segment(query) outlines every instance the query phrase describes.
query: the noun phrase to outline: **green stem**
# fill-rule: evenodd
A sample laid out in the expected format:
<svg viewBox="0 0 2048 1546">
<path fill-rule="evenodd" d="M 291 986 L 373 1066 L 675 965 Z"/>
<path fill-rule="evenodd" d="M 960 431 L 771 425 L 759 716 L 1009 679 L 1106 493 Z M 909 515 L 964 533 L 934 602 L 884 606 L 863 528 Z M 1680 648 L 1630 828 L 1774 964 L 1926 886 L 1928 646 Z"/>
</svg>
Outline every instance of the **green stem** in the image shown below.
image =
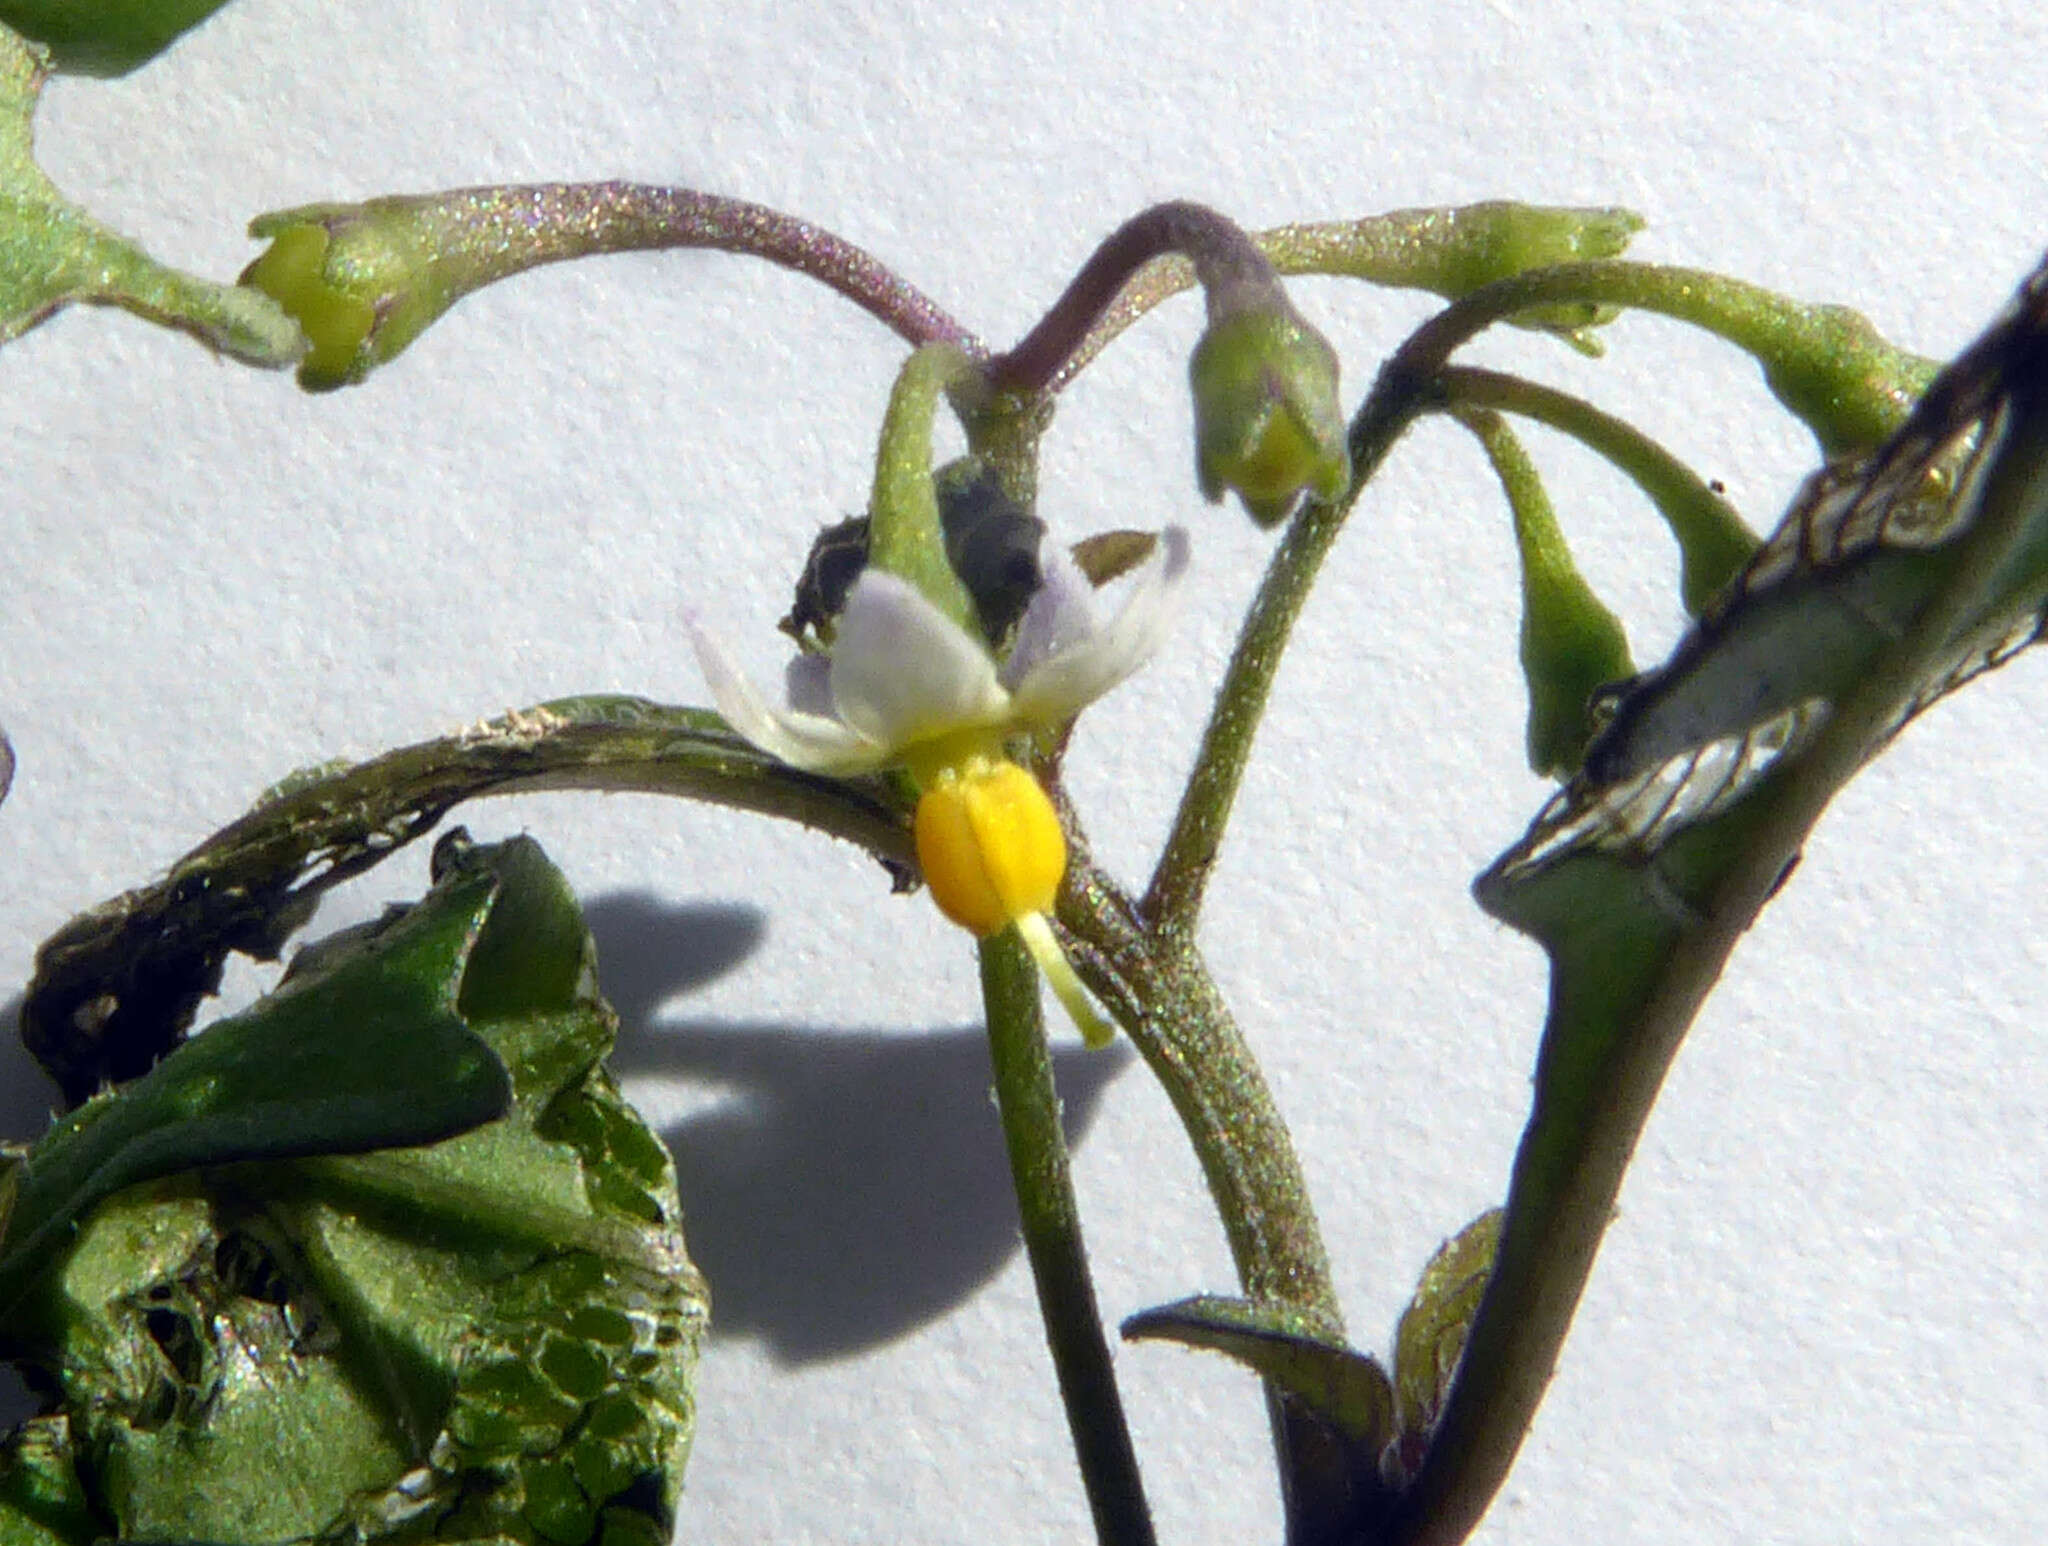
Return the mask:
<svg viewBox="0 0 2048 1546">
<path fill-rule="evenodd" d="M 1945 566 L 1946 575 L 1908 630 L 1834 708 L 1810 747 L 1774 772 L 1741 809 L 1740 845 L 1720 866 L 1661 962 L 1625 1032 L 1613 1037 L 1599 1100 L 1563 1155 L 1551 1151 L 1540 1100 L 1518 1152 L 1501 1249 L 1433 1443 L 1388 1537 L 1397 1546 L 1455 1546 L 1470 1536 L 1504 1481 L 1549 1383 L 1644 1124 L 1681 1040 L 1738 941 L 1773 894 L 1827 805 L 1895 731 L 1898 714 L 2001 594 L 2009 563 L 2034 540 L 2048 502 L 2048 404 L 2030 396 L 1985 484 L 1978 515 Z"/>
<path fill-rule="evenodd" d="M 780 816 L 858 844 L 904 875 L 915 863 L 905 807 L 878 781 L 846 782 L 805 774 L 738 740 L 713 713 L 612 696 L 557 700 L 356 765 L 319 768 L 296 774 L 262 796 L 254 809 L 178 860 L 162 880 L 122 895 L 75 919 L 42 944 L 21 1013 L 22 1037 L 59 1083 L 83 1100 L 114 1065 L 146 1067 L 178 1042 L 199 1000 L 217 987 L 222 961 L 231 950 L 271 959 L 326 889 L 370 868 L 432 829 L 459 803 L 488 795 L 558 790 L 631 791 L 684 796 Z M 106 998 L 119 1006 L 111 1017 L 81 1018 L 80 1011 Z"/>
<path fill-rule="evenodd" d="M 1492 324 L 1534 309 L 1567 304 L 1612 305 L 1664 314 L 1720 336 L 1756 358 L 1775 397 L 1812 430 L 1827 456 L 1871 449 L 1894 430 L 1931 379 L 1935 365 L 1890 345 L 1858 314 L 1843 307 L 1799 303 L 1757 286 L 1699 270 L 1614 260 L 1563 264 L 1515 275 L 1484 286 L 1453 303 L 1412 334 L 1382 370 L 1379 391 L 1413 392 L 1417 378 L 1436 378 L 1456 349 Z"/>
<path fill-rule="evenodd" d="M 1194 925 L 1287 639 L 1323 561 L 1362 489 L 1415 415 L 1447 402 L 1446 365 L 1452 352 L 1490 324 L 1536 307 L 1591 301 L 1663 312 L 1709 329 L 1758 355 L 1786 405 L 1800 411 L 1788 393 L 1823 354 L 1833 364 L 1820 395 L 1839 409 L 1852 401 L 1854 382 L 1867 386 L 1874 440 L 1895 425 L 1916 390 L 1900 384 L 1909 378 L 1925 385 L 1917 363 L 1877 338 L 1860 319 L 1837 308 L 1803 306 L 1764 290 L 1703 272 L 1615 261 L 1552 266 L 1485 285 L 1423 324 L 1388 362 L 1351 428 L 1352 489 L 1336 506 L 1309 502 L 1277 549 L 1243 626 L 1170 835 L 1139 911 L 1169 937 Z"/>
<path fill-rule="evenodd" d="M 1128 898 L 1079 852 L 1070 863 L 1059 906 L 1059 920 L 1080 943 L 1075 965 L 1104 1004 L 1112 1008 L 1173 1103 L 1196 1154 L 1223 1224 L 1244 1293 L 1254 1301 L 1283 1304 L 1301 1310 L 1321 1336 L 1342 1337 L 1343 1322 L 1312 1201 L 1285 1122 L 1246 1041 L 1190 940 L 1167 941 L 1143 927 Z"/>
<path fill-rule="evenodd" d="M 265 214 L 252 223 L 251 234 L 263 238 L 297 224 L 349 225 L 367 223 L 404 233 L 404 244 L 430 255 L 447 302 L 488 284 L 541 265 L 584 257 L 640 250 L 709 249 L 756 257 L 819 281 L 851 300 L 913 346 L 945 341 L 980 359 L 986 347 L 936 303 L 864 250 L 823 228 L 764 206 L 690 189 L 609 181 L 467 188 L 375 199 L 356 205 L 315 205 Z"/>
<path fill-rule="evenodd" d="M 1680 545 L 1683 563 L 1681 594 L 1689 616 L 1698 616 L 1706 604 L 1738 571 L 1758 545 L 1758 539 L 1721 495 L 1665 448 L 1632 425 L 1575 396 L 1523 378 L 1478 368 L 1451 366 L 1442 371 L 1441 380 L 1451 403 L 1509 412 L 1542 423 L 1581 442 L 1630 478 L 1656 507 Z"/>
<path fill-rule="evenodd" d="M 1032 1269 L 1047 1338 L 1099 1541 L 1106 1546 L 1152 1546 L 1154 1533 L 1091 1280 L 1060 1118 L 1060 1107 L 1040 1011 L 1040 985 L 1034 963 L 1012 930 L 982 941 L 980 962 L 995 1087 L 1028 1258 Z"/>
<path fill-rule="evenodd" d="M 1073 854 L 1060 898 L 1060 920 L 1077 942 L 1075 964 L 1104 1003 L 1112 1006 L 1173 1105 L 1204 1173 L 1247 1299 L 1293 1308 L 1311 1334 L 1341 1342 L 1343 1320 L 1312 1200 L 1286 1125 L 1244 1037 L 1189 938 L 1168 943 L 1143 928 L 1129 899 L 1089 862 L 1068 821 Z M 1329 1540 L 1335 1521 L 1349 1517 L 1352 1489 L 1327 1427 L 1268 1386 L 1269 1415 L 1291 1542 Z"/>
<path fill-rule="evenodd" d="M 1308 501 L 1277 547 L 1241 629 L 1168 839 L 1138 911 L 1167 940 L 1190 938 L 1288 638 L 1322 564 L 1360 494 L 1403 431 L 1425 404 L 1421 394 L 1389 390 L 1384 379 L 1350 429 L 1351 487 L 1338 504 Z"/>
</svg>

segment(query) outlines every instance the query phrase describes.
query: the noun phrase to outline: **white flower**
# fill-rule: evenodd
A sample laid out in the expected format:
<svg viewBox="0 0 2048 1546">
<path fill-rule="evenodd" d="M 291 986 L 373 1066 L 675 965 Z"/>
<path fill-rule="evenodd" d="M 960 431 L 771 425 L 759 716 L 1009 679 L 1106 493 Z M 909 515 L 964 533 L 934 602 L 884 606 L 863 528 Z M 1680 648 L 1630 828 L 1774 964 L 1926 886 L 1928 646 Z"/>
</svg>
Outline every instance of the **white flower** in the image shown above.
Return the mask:
<svg viewBox="0 0 2048 1546">
<path fill-rule="evenodd" d="M 1168 528 L 1134 577 L 1122 608 L 1106 622 L 1100 620 L 1091 586 L 1064 550 L 1048 541 L 1042 561 L 1043 581 L 1019 625 L 1013 649 L 1002 663 L 907 582 L 883 571 L 864 570 L 849 593 L 829 654 L 799 656 L 788 670 L 789 709 L 774 710 L 710 637 L 692 623 L 692 641 L 719 710 L 738 734 L 796 768 L 845 776 L 902 764 L 925 782 L 963 738 L 996 748 L 1010 735 L 1058 726 L 1130 675 L 1154 652 L 1171 625 L 1188 559 L 1188 538 L 1180 528 Z"/>
<path fill-rule="evenodd" d="M 1169 527 L 1134 575 L 1120 610 L 1101 620 L 1091 585 L 1064 551 L 1047 542 L 1041 555 L 1042 581 L 1002 662 L 905 580 L 871 568 L 857 578 L 837 622 L 829 654 L 800 656 L 788 669 L 788 709 L 774 709 L 693 620 L 690 635 L 719 710 L 735 731 L 762 749 L 807 772 L 847 775 L 903 765 L 920 785 L 915 832 L 920 863 L 935 900 L 948 917 L 982 938 L 1014 925 L 1090 1044 L 1101 1045 L 1112 1035 L 1062 954 L 1047 922 L 1066 863 L 1064 839 L 1049 799 L 1035 777 L 1008 757 L 1004 742 L 1015 735 L 1059 727 L 1150 658 L 1171 626 L 1190 552 L 1185 531 Z"/>
</svg>

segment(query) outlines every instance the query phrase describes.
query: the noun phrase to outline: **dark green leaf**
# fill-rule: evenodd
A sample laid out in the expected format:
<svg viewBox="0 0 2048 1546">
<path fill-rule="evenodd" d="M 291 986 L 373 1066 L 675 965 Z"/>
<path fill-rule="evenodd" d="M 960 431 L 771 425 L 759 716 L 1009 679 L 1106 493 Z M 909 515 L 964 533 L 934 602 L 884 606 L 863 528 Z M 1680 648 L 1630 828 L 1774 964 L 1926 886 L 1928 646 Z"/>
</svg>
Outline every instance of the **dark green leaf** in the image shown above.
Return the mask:
<svg viewBox="0 0 2048 1546">
<path fill-rule="evenodd" d="M 154 57 L 183 33 L 218 11 L 227 0 L 0 0 L 0 23 L 49 48 L 55 65 L 61 71 L 104 76 L 121 75 Z"/>
<path fill-rule="evenodd" d="M 1641 1128 L 1680 1040 L 1736 941 L 1775 891 L 1826 804 L 1915 712 L 2037 637 L 2048 586 L 2048 263 L 2005 316 L 1939 377 L 1894 437 L 1861 464 L 1823 474 L 1668 664 L 1621 703 L 1609 732 L 1590 750 L 1584 771 L 1475 887 L 1482 906 L 1542 942 L 1551 959 L 1550 1007 L 1535 1075 L 1534 1107 L 1518 1151 L 1496 1263 L 1434 1442 L 1403 1508 L 1446 1533 L 1469 1527 L 1506 1472 L 1555 1361 Z M 1852 671 L 1813 653 L 1781 618 L 1807 617 L 1843 651 L 1857 640 Z"/>
<path fill-rule="evenodd" d="M 39 1141 L 17 1178 L 0 1258 L 0 1309 L 13 1301 L 93 1206 L 127 1186 L 198 1167 L 299 1154 L 340 1153 L 430 1143 L 502 1115 L 512 1091 L 503 1065 L 454 1012 L 461 972 L 499 887 L 486 873 L 464 878 L 309 976 L 301 976 L 245 1014 L 220 1023 L 131 1085 L 98 1096 Z"/>
<path fill-rule="evenodd" d="M 484 1005 L 474 1032 L 509 1067 L 516 1100 L 502 1118 L 431 1146 L 244 1162 L 132 1186 L 92 1208 L 70 1249 L 5 1322 L 8 1350 L 60 1395 L 59 1427 L 0 1456 L 0 1528 L 22 1517 L 49 1523 L 24 1546 L 88 1546 L 99 1537 L 230 1546 L 395 1546 L 429 1540 L 498 1540 L 532 1546 L 667 1542 L 694 1415 L 690 1382 L 704 1321 L 704 1291 L 683 1250 L 673 1173 L 664 1149 L 620 1097 L 601 1065 L 614 1025 L 583 971 L 591 949 L 559 875 L 529 840 L 491 847 L 453 843 L 441 855 L 442 882 L 425 903 L 387 924 L 310 953 L 274 1002 L 326 999 L 407 930 L 444 934 L 422 922 L 474 898 L 493 909 L 472 908 L 461 950 L 446 950 L 442 1002 Z M 360 1081 L 385 1072 L 389 1049 L 356 1043 Z M 171 1070 L 203 1053 L 225 1025 L 193 1040 L 162 1066 Z M 536 959 L 519 959 L 520 933 L 531 930 Z M 266 1152 L 301 1152 L 280 1136 Z"/>
</svg>

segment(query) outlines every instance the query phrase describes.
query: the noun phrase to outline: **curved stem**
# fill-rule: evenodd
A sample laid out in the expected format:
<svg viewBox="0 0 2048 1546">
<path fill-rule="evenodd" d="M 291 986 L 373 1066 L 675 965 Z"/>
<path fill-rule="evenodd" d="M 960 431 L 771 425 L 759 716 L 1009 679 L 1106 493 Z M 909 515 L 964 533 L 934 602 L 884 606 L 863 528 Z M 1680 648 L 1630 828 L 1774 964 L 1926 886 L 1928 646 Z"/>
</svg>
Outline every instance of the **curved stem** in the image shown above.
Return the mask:
<svg viewBox="0 0 2048 1546">
<path fill-rule="evenodd" d="M 1620 305 L 1661 312 L 1709 329 L 1758 356 L 1774 389 L 1796 413 L 1825 397 L 1837 425 L 1862 422 L 1876 439 L 1893 427 L 1923 380 L 1920 362 L 1885 343 L 1858 317 L 1839 308 L 1803 306 L 1768 291 L 1700 271 L 1610 260 L 1554 266 L 1486 284 L 1424 323 L 1388 361 L 1350 428 L 1353 487 L 1339 505 L 1307 504 L 1278 547 L 1242 628 L 1170 834 L 1139 912 L 1165 935 L 1192 929 L 1287 639 L 1322 563 L 1362 489 L 1408 424 L 1425 409 L 1443 406 L 1450 394 L 1444 376 L 1450 354 L 1487 326 L 1537 307 L 1580 302 Z"/>
<path fill-rule="evenodd" d="M 1256 233 L 1251 238 L 1279 275 L 1354 278 L 1393 288 L 1426 289 L 1452 300 L 1505 273 L 1559 262 L 1615 257 L 1642 225 L 1640 218 L 1623 209 L 1533 206 L 1495 200 L 1475 205 L 1400 210 L 1355 219 L 1289 224 Z M 1156 258 L 1135 273 L 1101 314 L 1050 383 L 1055 391 L 1064 386 L 1118 335 L 1164 301 L 1196 283 L 1194 267 L 1184 258 L 1170 254 Z"/>
<path fill-rule="evenodd" d="M 1425 401 L 1420 392 L 1376 391 L 1354 422 L 1349 436 L 1353 477 L 1349 491 L 1337 505 L 1309 500 L 1278 546 L 1242 626 L 1168 839 L 1139 908 L 1141 917 L 1169 940 L 1190 937 L 1287 641 L 1322 564 L 1362 490 Z"/>
<path fill-rule="evenodd" d="M 1712 486 L 1656 441 L 1632 425 L 1575 396 L 1517 376 L 1472 367 L 1450 366 L 1440 376 L 1450 403 L 1513 413 L 1546 425 L 1581 442 L 1628 476 L 1656 506 L 1679 543 L 1685 564 L 1681 592 L 1689 615 L 1698 616 L 1708 601 L 1740 568 L 1760 541 L 1730 505 Z"/>
<path fill-rule="evenodd" d="M 1777 890 L 1827 804 L 1914 714 L 1957 683 L 1957 651 L 1990 631 L 2024 627 L 2027 641 L 2038 636 L 2048 502 L 2048 347 L 2036 275 L 2020 303 L 1956 360 L 1930 388 L 1899 437 L 1855 470 L 1872 497 L 1915 499 L 1920 456 L 1976 427 L 1990 443 L 1989 459 L 1960 499 L 1972 501 L 1943 540 L 1916 550 L 1916 599 L 1849 679 L 1828 694 L 1828 711 L 1811 740 L 1772 763 L 1751 792 L 1636 857 L 1571 850 L 1515 872 L 1530 851 L 1521 844 L 1476 883 L 1487 910 L 1540 940 L 1551 958 L 1551 994 L 1529 1122 L 1517 1153 L 1499 1252 L 1432 1443 L 1394 1522 L 1392 1543 L 1455 1546 L 1476 1527 L 1508 1474 L 1555 1367 L 1640 1134 L 1677 1047 L 1736 943 Z M 1582 788 L 1572 798 L 1581 807 L 1604 796 Z"/>
<path fill-rule="evenodd" d="M 1012 930 L 982 941 L 979 961 L 995 1087 L 1022 1227 L 1047 1338 L 1099 1541 L 1105 1546 L 1152 1546 L 1154 1533 L 1089 1272 L 1040 1007 L 1040 985 L 1032 960 Z"/>
<path fill-rule="evenodd" d="M 1303 1311 L 1320 1335 L 1341 1337 L 1343 1322 L 1312 1201 L 1286 1125 L 1246 1041 L 1190 940 L 1165 941 L 1146 931 L 1128 898 L 1079 852 L 1074 855 L 1060 896 L 1059 920 L 1080 945 L 1074 959 L 1085 981 L 1118 1018 L 1170 1098 L 1194 1149 L 1226 1232 L 1244 1292 L 1252 1300 L 1285 1304 Z"/>
<path fill-rule="evenodd" d="M 1758 286 L 1694 269 L 1613 260 L 1563 264 L 1515 275 L 1484 286 L 1453 303 L 1414 332 L 1383 368 L 1375 396 L 1385 391 L 1409 396 L 1421 380 L 1437 378 L 1453 352 L 1485 328 L 1533 309 L 1568 304 L 1615 305 L 1662 314 L 1715 333 L 1756 358 L 1774 395 L 1812 430 L 1828 456 L 1872 448 L 1895 429 L 1934 373 L 1934 364 L 1892 346 L 1858 314 L 1841 307 L 1800 303 Z"/>
<path fill-rule="evenodd" d="M 1240 227 L 1215 211 L 1191 202 L 1177 201 L 1157 205 L 1126 222 L 1099 246 L 1052 307 L 1016 347 L 990 362 L 990 380 L 997 391 L 1030 396 L 1051 385 L 1135 272 L 1162 255 L 1178 252 L 1190 261 L 1192 278 L 1207 290 L 1210 320 L 1246 305 L 1272 305 L 1280 287 L 1274 270 L 1257 245 Z"/>
<path fill-rule="evenodd" d="M 1815 738 L 1727 818 L 1741 824 L 1728 850 L 1698 859 L 1704 891 L 1644 986 L 1638 1008 L 1612 1043 L 1601 1100 L 1566 1155 L 1546 1152 L 1541 1098 L 1518 1151 L 1501 1249 L 1432 1444 L 1388 1536 L 1398 1546 L 1457 1546 L 1476 1528 L 1508 1474 L 1549 1383 L 1640 1135 L 1679 1044 L 1738 941 L 1776 891 L 1829 802 L 1897 731 L 1901 713 L 2002 595 L 2012 558 L 2036 546 L 2048 501 L 2048 402 L 2028 392 L 1996 464 L 1986 473 L 1978 515 L 1944 560 L 1941 580 L 1907 630 L 1833 708 Z M 1524 1192 L 1547 1197 L 1517 1217 Z M 1605 939 L 1597 946 L 1604 961 L 1615 946 Z"/>
<path fill-rule="evenodd" d="M 580 257 L 639 250 L 703 248 L 756 257 L 820 281 L 870 314 L 913 346 L 946 341 L 979 359 L 987 354 L 979 340 L 923 293 L 861 248 L 820 227 L 758 204 L 684 188 L 608 181 L 469 188 L 372 200 L 358 206 L 315 206 L 263 216 L 251 228 L 258 236 L 291 222 L 358 212 L 372 217 L 403 216 L 432 234 L 426 246 L 447 269 L 459 294 L 537 266 Z"/>
<path fill-rule="evenodd" d="M 915 872 L 907 812 L 877 781 L 849 783 L 802 773 L 739 741 L 715 714 L 614 696 L 558 700 L 341 769 L 320 768 L 293 776 L 260 798 L 255 808 L 177 861 L 160 881 L 109 901 L 73 920 L 38 948 L 35 975 L 21 1008 L 22 1038 L 75 1104 L 106 1079 L 132 1077 L 178 1044 L 200 1000 L 215 990 L 229 952 L 271 960 L 325 890 L 374 866 L 429 831 L 456 805 L 480 796 L 550 790 L 628 790 L 704 799 L 794 820 L 861 845 L 901 877 Z M 114 1007 L 80 1018 L 82 1007 L 108 1003 Z"/>
</svg>

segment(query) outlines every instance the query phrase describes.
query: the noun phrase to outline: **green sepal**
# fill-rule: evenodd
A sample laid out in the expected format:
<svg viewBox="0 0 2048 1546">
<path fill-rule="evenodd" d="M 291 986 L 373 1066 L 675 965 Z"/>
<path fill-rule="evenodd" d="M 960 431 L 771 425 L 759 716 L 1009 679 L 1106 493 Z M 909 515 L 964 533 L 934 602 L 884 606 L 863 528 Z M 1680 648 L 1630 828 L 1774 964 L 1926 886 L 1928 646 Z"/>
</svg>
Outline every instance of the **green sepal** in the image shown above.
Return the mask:
<svg viewBox="0 0 2048 1546">
<path fill-rule="evenodd" d="M 953 344 L 931 344 L 916 350 L 902 367 L 894 385 L 879 436 L 869 510 L 869 563 L 907 582 L 966 632 L 975 628 L 975 605 L 948 554 L 932 460 L 933 425 L 941 395 L 973 385 L 979 379 L 976 369 Z"/>
<path fill-rule="evenodd" d="M 304 330 L 310 346 L 297 371 L 297 384 L 309 391 L 325 391 L 362 381 L 375 367 L 393 359 L 464 294 L 499 276 L 498 265 L 478 264 L 463 237 L 460 201 L 431 197 L 387 197 L 353 205 L 319 204 L 262 214 L 250 222 L 249 235 L 272 242 L 240 275 L 240 285 L 274 299 Z"/>
<path fill-rule="evenodd" d="M 117 305 L 151 321 L 186 332 L 210 348 L 253 365 L 276 368 L 296 360 L 304 347 L 297 325 L 268 298 L 252 291 L 203 280 L 164 266 L 66 200 L 33 161 L 33 118 L 46 73 L 41 50 L 0 26 L 0 345 L 12 340 L 68 305 L 81 302 Z"/>
<path fill-rule="evenodd" d="M 1778 336 L 1752 346 L 1770 390 L 1782 405 L 1810 429 L 1827 459 L 1869 451 L 1894 431 L 1937 372 L 1938 363 L 1903 351 L 1884 338 L 1867 318 L 1846 305 L 1815 305 L 1796 309 Z"/>
<path fill-rule="evenodd" d="M 1212 503 L 1235 491 L 1258 526 L 1271 527 L 1287 517 L 1305 492 L 1329 503 L 1341 497 L 1350 483 L 1350 460 L 1339 394 L 1339 360 L 1330 343 L 1282 298 L 1278 306 L 1236 311 L 1213 319 L 1191 357 L 1189 370 L 1194 402 L 1198 487 Z"/>
<path fill-rule="evenodd" d="M 1618 256 L 1647 223 L 1639 213 L 1619 207 L 1583 208 L 1537 206 L 1510 201 L 1492 201 L 1445 211 L 1437 271 L 1426 286 L 1452 300 L 1492 282 L 1541 267 Z M 1533 307 L 1508 319 L 1518 327 L 1551 333 L 1588 358 L 1600 356 L 1604 347 L 1594 331 L 1619 315 L 1618 307 L 1589 302 Z"/>
</svg>

